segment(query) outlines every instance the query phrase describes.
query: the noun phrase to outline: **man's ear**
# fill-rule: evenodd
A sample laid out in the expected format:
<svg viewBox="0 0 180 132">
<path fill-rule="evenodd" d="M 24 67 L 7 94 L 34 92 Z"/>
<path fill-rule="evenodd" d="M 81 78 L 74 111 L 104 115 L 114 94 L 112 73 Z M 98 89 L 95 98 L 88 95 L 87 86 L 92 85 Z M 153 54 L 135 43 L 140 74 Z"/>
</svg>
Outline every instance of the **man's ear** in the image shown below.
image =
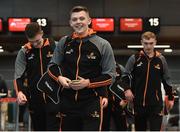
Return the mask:
<svg viewBox="0 0 180 132">
<path fill-rule="evenodd" d="M 42 31 L 41 29 L 41 34 L 44 35 L 43 29 Z"/>
<path fill-rule="evenodd" d="M 157 40 L 155 40 L 155 46 L 157 44 Z"/>
<path fill-rule="evenodd" d="M 141 42 L 142 45 L 143 41 L 142 38 L 140 42 Z"/>
<path fill-rule="evenodd" d="M 69 24 L 72 28 L 72 24 L 70 19 L 69 22 Z"/>
<path fill-rule="evenodd" d="M 88 23 L 88 25 L 90 25 L 92 20 L 93 19 L 89 18 Z"/>
</svg>

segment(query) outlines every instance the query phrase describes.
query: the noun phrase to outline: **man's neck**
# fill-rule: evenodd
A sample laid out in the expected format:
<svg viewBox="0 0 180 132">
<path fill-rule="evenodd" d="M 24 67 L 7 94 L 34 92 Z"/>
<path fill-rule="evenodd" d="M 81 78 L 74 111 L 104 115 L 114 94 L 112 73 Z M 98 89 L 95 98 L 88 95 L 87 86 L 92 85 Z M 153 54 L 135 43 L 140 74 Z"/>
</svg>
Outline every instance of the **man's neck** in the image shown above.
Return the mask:
<svg viewBox="0 0 180 132">
<path fill-rule="evenodd" d="M 44 43 L 44 39 L 43 38 L 40 44 L 39 44 L 37 48 L 41 48 L 42 47 Z"/>
<path fill-rule="evenodd" d="M 154 57 L 154 51 L 153 51 L 149 53 L 146 53 L 146 55 L 150 58 Z"/>
</svg>

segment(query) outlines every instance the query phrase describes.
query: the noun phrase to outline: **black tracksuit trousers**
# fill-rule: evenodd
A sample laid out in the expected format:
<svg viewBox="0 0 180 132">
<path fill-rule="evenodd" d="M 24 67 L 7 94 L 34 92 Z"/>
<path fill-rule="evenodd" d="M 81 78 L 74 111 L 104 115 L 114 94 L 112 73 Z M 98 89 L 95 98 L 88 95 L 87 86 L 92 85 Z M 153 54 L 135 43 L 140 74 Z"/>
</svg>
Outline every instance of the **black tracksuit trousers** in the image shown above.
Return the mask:
<svg viewBox="0 0 180 132">
<path fill-rule="evenodd" d="M 46 111 L 46 130 L 49 131 L 59 131 L 60 129 L 60 119 L 59 115 L 60 109 L 59 105 L 61 104 L 54 104 L 47 96 L 46 101 L 46 105 L 45 103 Z"/>
<path fill-rule="evenodd" d="M 138 106 L 140 107 L 135 107 L 135 127 L 136 131 L 146 131 L 148 127 L 150 131 L 160 131 L 162 122 L 162 107 L 160 106 L 145 106 L 147 107 L 140 106 L 142 107 Z"/>
<path fill-rule="evenodd" d="M 105 131 L 111 131 L 111 116 L 114 122 L 116 132 L 117 131 L 126 131 L 127 129 L 127 125 L 126 116 L 125 112 L 121 106 L 118 106 L 120 105 L 116 103 L 111 101 L 112 100 L 109 100 L 108 105 L 108 107 L 104 109 L 103 113 L 104 117 L 103 115 L 103 121 L 102 130 Z"/>
<path fill-rule="evenodd" d="M 101 97 L 97 96 L 93 96 L 86 98 L 77 98 L 79 99 L 75 100 L 74 96 L 68 96 L 67 94 L 65 95 L 62 94 L 61 97 L 60 107 L 61 111 L 61 130 L 64 131 L 97 131 L 101 130 L 102 118 L 102 114 L 101 101 Z"/>
<path fill-rule="evenodd" d="M 29 106 L 32 123 L 33 129 L 35 131 L 59 131 L 60 127 L 60 117 L 58 117 L 58 112 L 60 111 L 59 106 L 59 104 L 55 104 L 52 102 L 51 101 L 47 96 L 46 99 L 46 103 L 43 103 L 39 102 L 35 103 L 34 101 L 29 103 Z"/>
<path fill-rule="evenodd" d="M 45 131 L 46 129 L 46 118 L 45 113 L 46 115 L 45 108 L 45 104 L 41 103 L 31 103 L 30 101 L 29 105 L 29 109 L 32 122 L 33 130 L 36 131 Z"/>
</svg>

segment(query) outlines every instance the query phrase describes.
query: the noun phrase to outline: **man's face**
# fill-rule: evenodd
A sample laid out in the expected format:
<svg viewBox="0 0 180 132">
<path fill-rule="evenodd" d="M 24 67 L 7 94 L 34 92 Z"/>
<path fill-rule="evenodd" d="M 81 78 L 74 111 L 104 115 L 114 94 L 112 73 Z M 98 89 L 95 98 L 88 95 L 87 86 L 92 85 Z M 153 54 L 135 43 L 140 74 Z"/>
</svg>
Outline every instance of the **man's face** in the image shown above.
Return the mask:
<svg viewBox="0 0 180 132">
<path fill-rule="evenodd" d="M 34 48 L 40 48 L 42 46 L 43 38 L 42 39 L 43 33 L 40 33 L 38 34 L 33 38 L 28 38 L 28 40 L 32 45 Z"/>
<path fill-rule="evenodd" d="M 91 20 L 88 14 L 84 11 L 79 11 L 81 12 L 75 12 L 71 14 L 70 22 L 70 26 L 73 28 L 76 33 L 80 35 L 84 35 L 87 31 L 88 30 L 88 26 L 91 22 Z"/>
<path fill-rule="evenodd" d="M 157 39 L 151 38 L 149 39 L 143 39 L 142 38 L 141 43 L 143 46 L 145 53 L 150 54 L 150 53 L 154 52 L 154 46 L 155 46 L 157 41 L 155 40 Z"/>
</svg>

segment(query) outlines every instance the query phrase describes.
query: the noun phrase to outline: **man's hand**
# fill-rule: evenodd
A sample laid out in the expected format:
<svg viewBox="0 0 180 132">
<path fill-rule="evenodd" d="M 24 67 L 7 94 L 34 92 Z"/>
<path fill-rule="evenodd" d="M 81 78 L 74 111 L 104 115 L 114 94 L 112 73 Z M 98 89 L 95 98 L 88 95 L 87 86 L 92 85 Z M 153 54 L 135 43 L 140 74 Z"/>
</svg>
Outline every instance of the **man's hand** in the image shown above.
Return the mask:
<svg viewBox="0 0 180 132">
<path fill-rule="evenodd" d="M 170 110 L 172 109 L 174 105 L 174 101 L 170 100 L 168 100 L 167 109 Z"/>
<path fill-rule="evenodd" d="M 134 96 L 131 90 L 129 89 L 125 91 L 125 96 L 127 101 L 133 101 Z"/>
<path fill-rule="evenodd" d="M 70 79 L 62 76 L 59 76 L 58 79 L 61 84 L 63 87 L 64 88 L 69 88 L 70 87 L 69 84 L 71 81 Z"/>
<path fill-rule="evenodd" d="M 172 109 L 174 105 L 174 100 L 169 100 L 167 95 L 165 98 L 165 104 L 168 111 Z"/>
<path fill-rule="evenodd" d="M 103 108 L 107 107 L 108 103 L 108 99 L 106 98 L 102 98 L 102 104 Z"/>
<path fill-rule="evenodd" d="M 123 108 L 127 105 L 127 101 L 125 100 L 121 100 L 119 103 L 119 105 Z"/>
<path fill-rule="evenodd" d="M 70 87 L 75 90 L 79 90 L 89 86 L 90 81 L 88 80 L 90 79 L 85 79 L 81 77 L 78 76 L 78 80 L 76 81 L 77 82 L 73 81 L 70 83 L 69 84 Z"/>
<path fill-rule="evenodd" d="M 21 92 L 18 92 L 17 99 L 18 104 L 22 105 L 26 103 L 27 102 L 27 98 L 26 97 L 23 93 L 24 92 L 19 91 Z"/>
</svg>

